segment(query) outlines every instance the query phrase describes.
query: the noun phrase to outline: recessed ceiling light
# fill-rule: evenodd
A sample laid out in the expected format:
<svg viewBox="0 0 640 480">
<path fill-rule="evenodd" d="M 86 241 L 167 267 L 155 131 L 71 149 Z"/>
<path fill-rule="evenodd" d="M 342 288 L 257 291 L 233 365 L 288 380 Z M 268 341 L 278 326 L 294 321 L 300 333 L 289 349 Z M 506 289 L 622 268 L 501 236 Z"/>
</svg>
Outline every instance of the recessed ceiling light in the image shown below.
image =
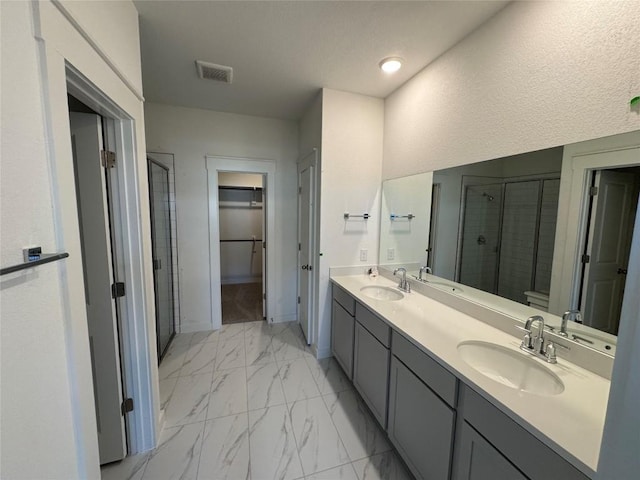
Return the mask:
<svg viewBox="0 0 640 480">
<path fill-rule="evenodd" d="M 401 68 L 402 64 L 402 59 L 398 57 L 389 57 L 382 60 L 379 64 L 380 68 L 386 73 L 393 73 L 397 71 Z"/>
</svg>

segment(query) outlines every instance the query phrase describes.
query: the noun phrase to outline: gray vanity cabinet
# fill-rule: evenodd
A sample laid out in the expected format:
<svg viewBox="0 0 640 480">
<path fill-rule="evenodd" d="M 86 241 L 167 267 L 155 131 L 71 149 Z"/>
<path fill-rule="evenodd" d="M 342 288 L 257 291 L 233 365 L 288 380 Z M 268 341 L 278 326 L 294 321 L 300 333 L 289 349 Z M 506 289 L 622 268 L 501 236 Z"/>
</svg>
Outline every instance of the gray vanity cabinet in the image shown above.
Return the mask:
<svg viewBox="0 0 640 480">
<path fill-rule="evenodd" d="M 554 479 L 571 480 L 588 480 L 588 477 L 543 443 L 472 389 L 465 385 L 461 389 L 461 402 L 458 412 L 464 419 L 462 433 L 457 439 L 453 480 L 506 480 L 519 479 L 542 480 Z M 518 472 L 518 476 L 511 472 Z"/>
<path fill-rule="evenodd" d="M 353 380 L 354 335 L 355 321 L 354 317 L 355 313 L 355 300 L 351 296 L 338 286 L 333 285 L 332 318 L 331 345 L 333 355 L 342 368 L 349 379 Z"/>
<path fill-rule="evenodd" d="M 454 437 L 456 416 L 454 407 L 457 395 L 457 379 L 434 360 L 421 351 L 401 335 L 393 330 L 392 339 L 392 352 L 389 391 L 389 410 L 387 431 L 390 439 L 416 478 L 420 480 L 449 479 Z"/>
<path fill-rule="evenodd" d="M 355 336 L 353 381 L 354 385 L 382 427 L 386 429 L 387 415 L 388 380 L 390 356 L 389 348 L 390 338 L 390 330 L 389 326 L 357 302 L 356 305 L 356 315 Z"/>
<path fill-rule="evenodd" d="M 529 480 L 521 472 L 508 461 L 505 457 L 470 426 L 464 421 L 460 432 L 458 465 L 455 480 Z"/>
<path fill-rule="evenodd" d="M 411 371 L 393 355 L 391 362 L 391 372 L 390 376 L 388 434 L 390 439 L 417 479 L 448 479 L 450 466 L 455 419 L 455 412 L 447 405 Z"/>
</svg>

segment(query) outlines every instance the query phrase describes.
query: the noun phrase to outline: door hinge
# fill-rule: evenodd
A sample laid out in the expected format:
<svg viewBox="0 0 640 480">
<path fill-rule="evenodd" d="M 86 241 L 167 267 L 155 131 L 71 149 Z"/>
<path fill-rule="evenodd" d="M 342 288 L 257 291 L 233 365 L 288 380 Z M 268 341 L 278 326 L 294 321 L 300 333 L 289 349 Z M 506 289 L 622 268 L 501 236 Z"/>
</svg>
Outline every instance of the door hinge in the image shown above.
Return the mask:
<svg viewBox="0 0 640 480">
<path fill-rule="evenodd" d="M 263 300 L 266 300 L 266 293 L 264 293 L 263 296 Z"/>
<path fill-rule="evenodd" d="M 127 398 L 122 402 L 121 407 L 121 411 L 123 416 L 127 413 L 133 411 L 134 407 L 134 403 L 132 398 Z"/>
<path fill-rule="evenodd" d="M 301 243 L 299 243 L 298 246 L 298 250 L 301 251 Z"/>
<path fill-rule="evenodd" d="M 155 259 L 154 258 L 153 263 L 154 270 L 160 270 L 162 267 L 161 263 L 161 259 Z"/>
<path fill-rule="evenodd" d="M 297 303 L 300 304 L 301 302 L 301 298 L 299 295 L 297 298 Z"/>
<path fill-rule="evenodd" d="M 262 244 L 262 248 L 265 249 L 266 249 L 266 242 L 263 242 Z"/>
<path fill-rule="evenodd" d="M 111 288 L 112 294 L 112 298 L 116 298 L 125 296 L 125 286 L 124 282 L 117 282 L 113 284 L 112 284 Z"/>
<path fill-rule="evenodd" d="M 104 168 L 111 168 L 115 167 L 116 163 L 116 157 L 115 152 L 105 150 L 101 150 L 100 154 L 101 158 L 101 163 Z"/>
<path fill-rule="evenodd" d="M 301 194 L 302 192 L 302 187 L 298 187 L 298 193 Z"/>
<path fill-rule="evenodd" d="M 589 263 L 590 259 L 590 256 L 586 254 L 584 254 L 583 256 L 582 254 L 581 261 L 584 265 L 585 264 Z"/>
<path fill-rule="evenodd" d="M 591 196 L 596 196 L 598 193 L 598 187 L 596 186 L 592 186 L 594 187 L 590 187 L 589 194 Z"/>
</svg>

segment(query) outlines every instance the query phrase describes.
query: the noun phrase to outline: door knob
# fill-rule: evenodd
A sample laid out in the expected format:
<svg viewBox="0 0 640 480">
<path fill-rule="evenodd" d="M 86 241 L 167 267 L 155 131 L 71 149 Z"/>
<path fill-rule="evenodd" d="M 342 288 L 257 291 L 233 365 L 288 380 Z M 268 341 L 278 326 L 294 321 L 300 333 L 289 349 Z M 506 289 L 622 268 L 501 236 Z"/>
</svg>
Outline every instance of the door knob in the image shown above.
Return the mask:
<svg viewBox="0 0 640 480">
<path fill-rule="evenodd" d="M 308 269 L 308 265 L 302 265 L 301 268 L 302 270 L 306 270 Z"/>
</svg>

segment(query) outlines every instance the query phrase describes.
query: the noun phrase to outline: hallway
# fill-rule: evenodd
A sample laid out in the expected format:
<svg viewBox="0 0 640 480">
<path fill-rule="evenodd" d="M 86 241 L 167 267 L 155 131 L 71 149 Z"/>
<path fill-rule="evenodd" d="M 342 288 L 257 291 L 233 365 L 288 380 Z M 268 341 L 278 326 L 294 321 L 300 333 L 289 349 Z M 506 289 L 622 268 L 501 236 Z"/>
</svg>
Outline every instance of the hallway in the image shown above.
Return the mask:
<svg viewBox="0 0 640 480">
<path fill-rule="evenodd" d="M 333 358 L 316 361 L 305 345 L 298 323 L 269 325 L 261 321 L 257 322 L 224 325 L 218 332 L 202 332 L 177 335 L 159 369 L 161 402 L 165 413 L 165 426 L 157 449 L 102 468 L 103 480 L 222 479 L 295 479 L 360 480 L 379 479 L 398 480 L 411 478 L 393 452 L 385 436 Z"/>
</svg>

